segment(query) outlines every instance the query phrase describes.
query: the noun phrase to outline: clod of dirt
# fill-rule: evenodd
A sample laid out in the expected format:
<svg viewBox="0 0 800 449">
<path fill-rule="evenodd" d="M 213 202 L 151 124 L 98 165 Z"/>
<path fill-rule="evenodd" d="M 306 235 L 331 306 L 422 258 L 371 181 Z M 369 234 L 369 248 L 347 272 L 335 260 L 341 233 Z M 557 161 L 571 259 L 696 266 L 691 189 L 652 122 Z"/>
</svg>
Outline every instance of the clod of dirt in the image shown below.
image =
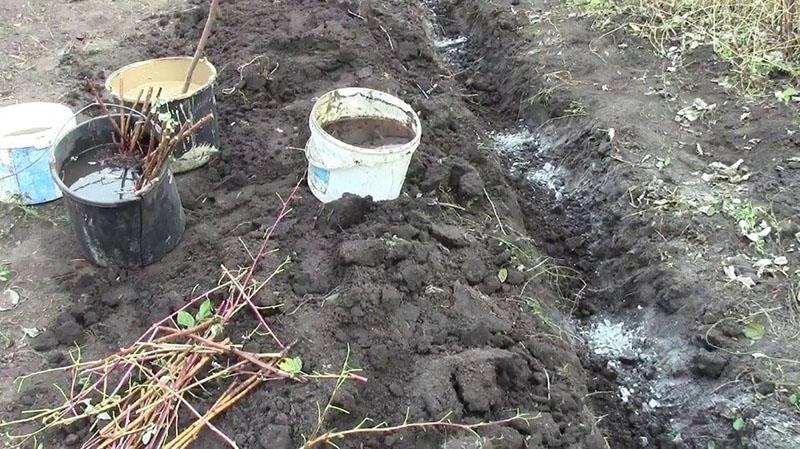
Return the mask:
<svg viewBox="0 0 800 449">
<path fill-rule="evenodd" d="M 130 286 L 124 285 L 117 288 L 111 289 L 103 293 L 101 299 L 104 304 L 110 307 L 115 307 L 122 301 L 130 301 L 138 296 L 137 292 Z"/>
<path fill-rule="evenodd" d="M 273 425 L 265 428 L 258 438 L 260 446 L 264 449 L 290 449 L 296 447 L 293 443 L 291 437 L 291 430 L 289 426 L 283 425 Z"/>
<path fill-rule="evenodd" d="M 90 326 L 97 323 L 100 319 L 98 312 L 92 307 L 86 304 L 82 304 L 80 305 L 76 305 L 71 312 L 77 322 L 84 326 Z"/>
<path fill-rule="evenodd" d="M 382 240 L 378 239 L 369 239 L 367 240 L 347 241 L 342 243 L 339 248 L 339 256 L 345 265 L 356 265 L 373 267 L 382 264 L 387 252 L 386 246 Z"/>
<path fill-rule="evenodd" d="M 386 258 L 391 262 L 396 263 L 405 260 L 410 257 L 411 257 L 414 250 L 414 245 L 410 242 L 398 239 L 392 242 L 387 254 Z"/>
<path fill-rule="evenodd" d="M 430 227 L 430 233 L 432 237 L 449 248 L 459 248 L 467 246 L 469 243 L 466 238 L 464 230 L 458 226 L 442 224 L 432 224 Z"/>
<path fill-rule="evenodd" d="M 480 283 L 487 275 L 488 271 L 485 263 L 479 258 L 475 256 L 470 256 L 464 263 L 462 266 L 462 272 L 468 282 L 472 285 Z"/>
<path fill-rule="evenodd" d="M 252 72 L 243 76 L 241 84 L 241 88 L 248 91 L 253 92 L 258 92 L 262 91 L 266 88 L 267 84 L 267 80 L 264 76 L 259 73 Z"/>
<path fill-rule="evenodd" d="M 483 322 L 479 322 L 475 326 L 468 328 L 462 330 L 461 339 L 462 344 L 466 347 L 483 347 L 489 344 L 492 337 L 492 334 L 487 325 Z"/>
<path fill-rule="evenodd" d="M 461 417 L 463 413 L 462 408 L 457 394 L 451 382 L 452 370 L 446 360 L 436 360 L 431 363 L 418 368 L 419 375 L 415 376 L 411 391 L 413 391 L 419 396 L 423 403 L 426 411 L 432 416 L 440 416 L 445 413 L 452 412 L 454 417 Z"/>
<path fill-rule="evenodd" d="M 507 273 L 507 277 L 506 281 L 509 285 L 516 286 L 523 284 L 525 281 L 525 275 L 521 272 L 515 269 L 509 269 Z"/>
<path fill-rule="evenodd" d="M 34 339 L 30 346 L 36 351 L 43 352 L 48 351 L 56 347 L 59 343 L 55 336 L 52 332 L 46 331 Z"/>
<path fill-rule="evenodd" d="M 500 281 L 495 273 L 486 274 L 480 287 L 480 290 L 485 294 L 490 295 L 502 289 L 503 285 Z"/>
<path fill-rule="evenodd" d="M 476 171 L 472 171 L 461 177 L 458 184 L 458 194 L 464 198 L 476 198 L 482 195 L 484 187 L 484 183 L 480 176 Z"/>
<path fill-rule="evenodd" d="M 496 266 L 500 267 L 505 265 L 511 261 L 512 255 L 510 250 L 505 249 L 501 251 L 495 255 L 493 261 Z"/>
<path fill-rule="evenodd" d="M 64 441 L 65 445 L 70 446 L 74 446 L 78 444 L 80 440 L 80 437 L 76 434 L 68 434 Z"/>
<path fill-rule="evenodd" d="M 773 393 L 776 387 L 775 383 L 767 381 L 759 382 L 756 388 L 758 393 L 763 396 L 767 396 Z"/>
<path fill-rule="evenodd" d="M 420 230 L 413 226 L 409 224 L 402 224 L 404 225 L 395 226 L 390 228 L 390 234 L 398 237 L 405 240 L 415 240 L 420 233 Z"/>
<path fill-rule="evenodd" d="M 522 422 L 518 423 L 511 423 L 520 432 L 530 435 L 528 443 L 528 447 L 538 448 L 539 447 L 552 447 L 551 445 L 557 444 L 559 440 L 559 427 L 550 413 L 541 413 L 538 419 L 526 423 Z"/>
<path fill-rule="evenodd" d="M 733 340 L 725 335 L 723 331 L 717 327 L 715 327 L 707 331 L 701 330 L 697 335 L 697 342 L 706 349 L 710 351 L 713 351 L 719 348 L 726 348 L 731 347 L 735 344 Z"/>
<path fill-rule="evenodd" d="M 434 163 L 427 166 L 424 175 L 419 184 L 420 189 L 424 192 L 434 191 L 442 185 L 447 183 L 450 177 L 451 170 L 449 166 L 439 163 Z"/>
<path fill-rule="evenodd" d="M 719 353 L 713 353 L 704 351 L 693 356 L 691 363 L 691 371 L 700 376 L 714 379 L 719 378 L 727 365 L 729 361 L 729 358 Z"/>
<path fill-rule="evenodd" d="M 469 436 L 447 441 L 442 448 L 451 449 L 496 449 L 492 442 L 488 439 L 481 437 Z"/>
<path fill-rule="evenodd" d="M 70 313 L 65 313 L 60 316 L 56 325 L 52 329 L 54 337 L 63 345 L 73 345 L 80 337 L 82 333 L 82 327 Z"/>
<path fill-rule="evenodd" d="M 789 238 L 794 238 L 800 231 L 800 225 L 787 218 L 779 222 L 779 232 L 782 237 Z"/>
<path fill-rule="evenodd" d="M 499 349 L 475 349 L 463 353 L 459 355 L 460 362 L 454 373 L 454 378 L 459 396 L 466 409 L 471 412 L 486 413 L 501 405 L 503 399 L 503 390 L 498 386 L 497 371 L 497 365 L 500 361 L 514 358 L 515 354 Z"/>
<path fill-rule="evenodd" d="M 504 427 L 492 428 L 483 433 L 485 440 L 492 443 L 494 445 L 494 449 L 521 449 L 534 448 L 537 446 L 527 446 L 525 442 L 525 438 L 516 430 L 510 427 Z"/>
<path fill-rule="evenodd" d="M 423 267 L 415 264 L 409 264 L 402 268 L 400 272 L 403 280 L 411 291 L 419 291 L 427 282 L 427 272 Z"/>
<path fill-rule="evenodd" d="M 459 197 L 465 200 L 469 200 L 480 197 L 484 194 L 484 183 L 479 173 L 472 166 L 466 165 L 454 165 L 451 171 L 451 184 L 456 190 Z"/>
<path fill-rule="evenodd" d="M 345 194 L 342 198 L 327 204 L 325 209 L 330 209 L 325 220 L 332 229 L 346 229 L 352 226 L 362 223 L 366 214 L 373 208 L 373 202 L 370 196 L 364 198 L 350 194 Z"/>
</svg>

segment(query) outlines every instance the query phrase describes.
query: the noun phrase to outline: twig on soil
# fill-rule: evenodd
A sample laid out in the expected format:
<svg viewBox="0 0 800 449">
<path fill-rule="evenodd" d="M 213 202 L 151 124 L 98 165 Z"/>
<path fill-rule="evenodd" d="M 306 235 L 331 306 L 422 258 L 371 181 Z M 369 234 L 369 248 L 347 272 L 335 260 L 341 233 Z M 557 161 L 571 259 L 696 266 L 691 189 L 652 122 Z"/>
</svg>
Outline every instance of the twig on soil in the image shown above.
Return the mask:
<svg viewBox="0 0 800 449">
<path fill-rule="evenodd" d="M 187 93 L 195 70 L 199 60 L 204 51 L 213 26 L 214 21 L 218 13 L 219 7 L 219 0 L 211 0 L 208 17 L 196 49 L 193 59 L 187 72 L 183 87 L 181 93 L 183 94 Z"/>
<path fill-rule="evenodd" d="M 505 230 L 502 221 L 499 216 L 497 209 L 486 188 L 483 189 L 483 190 L 491 206 L 496 219 L 499 225 L 499 227 L 502 233 L 507 236 L 508 234 Z"/>
<path fill-rule="evenodd" d="M 347 11 L 350 15 L 359 19 L 363 21 L 367 21 L 368 20 L 364 17 L 355 12 L 351 11 L 349 8 Z"/>
<path fill-rule="evenodd" d="M 516 421 L 522 421 L 527 422 L 539 418 L 541 414 L 533 415 L 522 413 L 518 413 L 512 417 L 500 420 L 486 422 L 482 422 L 475 424 L 462 424 L 449 421 L 449 413 L 438 421 L 418 422 L 408 422 L 408 415 L 403 424 L 392 426 L 388 426 L 384 421 L 372 427 L 365 427 L 371 420 L 365 419 L 355 427 L 349 430 L 328 432 L 304 444 L 303 449 L 309 449 L 321 444 L 330 444 L 335 446 L 333 441 L 348 437 L 387 434 L 412 430 L 425 430 L 441 428 L 448 429 L 452 429 L 469 432 L 476 435 L 478 429 L 494 426 L 501 426 Z"/>
<path fill-rule="evenodd" d="M 387 30 L 382 26 L 384 25 L 379 25 L 379 27 L 384 33 L 388 39 L 391 51 L 394 51 L 395 49 L 392 38 L 391 37 Z"/>
</svg>

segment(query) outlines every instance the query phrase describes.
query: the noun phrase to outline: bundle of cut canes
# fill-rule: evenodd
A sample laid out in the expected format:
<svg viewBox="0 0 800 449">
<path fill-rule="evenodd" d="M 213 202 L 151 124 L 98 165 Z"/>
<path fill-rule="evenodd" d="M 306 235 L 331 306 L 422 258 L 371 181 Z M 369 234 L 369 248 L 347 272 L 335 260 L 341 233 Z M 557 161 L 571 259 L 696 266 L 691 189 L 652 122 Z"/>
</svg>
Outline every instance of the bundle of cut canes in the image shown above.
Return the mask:
<svg viewBox="0 0 800 449">
<path fill-rule="evenodd" d="M 23 376 L 20 385 L 33 376 L 67 374 L 66 386 L 60 389 L 65 401 L 55 407 L 24 411 L 25 417 L 11 422 L 0 422 L 0 432 L 20 444 L 33 439 L 36 448 L 37 439 L 50 436 L 52 430 L 81 423 L 89 429 L 81 449 L 187 449 L 206 428 L 219 440 L 219 447 L 238 448 L 237 444 L 213 424 L 213 420 L 266 381 L 283 380 L 298 382 L 320 379 L 367 381 L 354 369 L 332 374 L 303 372 L 299 359 L 287 356 L 292 345 L 283 344 L 264 319 L 256 298 L 289 263 L 288 259 L 262 276 L 257 270 L 262 258 L 273 251 L 269 244 L 274 230 L 291 211 L 290 205 L 300 186 L 299 181 L 282 207 L 275 221 L 267 232 L 249 267 L 234 272 L 222 267 L 222 276 L 218 286 L 194 297 L 182 309 L 155 323 L 134 343 L 101 359 L 89 361 L 83 360 L 79 349 L 71 351 L 72 365 Z M 241 311 L 251 311 L 258 325 L 250 335 L 260 335 L 271 341 L 268 352 L 247 351 L 228 336 L 228 327 Z M 25 433 L 12 435 L 8 429 L 29 428 Z M 221 295 L 226 298 L 213 305 L 210 298 Z"/>
<path fill-rule="evenodd" d="M 122 100 L 120 100 L 120 112 L 118 121 L 113 118 L 106 105 L 100 98 L 95 87 L 89 84 L 98 106 L 102 113 L 109 117 L 115 131 L 114 139 L 118 147 L 118 154 L 123 158 L 131 160 L 138 167 L 139 172 L 134 184 L 136 192 L 141 192 L 144 188 L 158 178 L 176 147 L 187 138 L 194 134 L 214 118 L 210 113 L 196 121 L 186 120 L 178 127 L 170 121 L 158 121 L 159 114 L 154 105 L 161 104 L 160 99 L 161 89 L 154 93 L 152 86 L 145 91 L 141 89 L 132 108 L 126 108 Z"/>
</svg>

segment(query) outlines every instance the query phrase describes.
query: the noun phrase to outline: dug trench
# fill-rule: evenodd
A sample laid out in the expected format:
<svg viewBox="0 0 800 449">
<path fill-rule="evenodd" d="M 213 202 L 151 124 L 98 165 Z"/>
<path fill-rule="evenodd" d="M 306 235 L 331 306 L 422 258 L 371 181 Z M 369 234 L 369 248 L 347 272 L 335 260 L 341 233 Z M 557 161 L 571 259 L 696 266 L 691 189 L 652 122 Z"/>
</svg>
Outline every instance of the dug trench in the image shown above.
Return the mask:
<svg viewBox="0 0 800 449">
<path fill-rule="evenodd" d="M 753 349 L 737 323 L 737 298 L 743 290 L 719 283 L 713 262 L 693 262 L 694 253 L 742 254 L 741 236 L 719 217 L 692 217 L 641 210 L 631 194 L 658 177 L 627 161 L 641 159 L 640 146 L 658 144 L 674 135 L 671 109 L 629 102 L 637 90 L 621 88 L 620 96 L 600 96 L 598 108 L 612 117 L 590 116 L 574 109 L 580 94 L 585 97 L 628 74 L 635 80 L 661 63 L 643 51 L 621 54 L 614 63 L 586 55 L 585 48 L 608 55 L 632 41 L 631 36 L 593 31 L 591 20 L 561 20 L 551 26 L 534 27 L 558 16 L 557 7 L 546 1 L 489 2 L 458 0 L 427 2 L 436 20 L 432 37 L 469 95 L 468 107 L 493 131 L 485 143 L 499 154 L 516 188 L 524 211 L 526 230 L 544 252 L 578 269 L 586 285 L 572 292 L 573 310 L 582 343 L 577 346 L 589 376 L 590 402 L 611 447 L 796 447 L 800 442 L 800 424 L 795 410 L 774 391 L 783 383 L 797 380 L 794 337 L 784 338 L 778 350 L 770 343 Z M 764 132 L 746 131 L 771 142 L 772 153 L 753 153 L 751 162 L 759 167 L 773 164 L 759 159 L 791 156 L 793 145 L 772 130 L 783 123 L 779 113 L 763 113 Z M 783 175 L 780 166 L 755 196 L 767 199 L 781 219 L 795 215 L 793 202 L 780 199 L 791 187 L 792 172 Z M 561 69 L 568 78 L 572 70 L 594 82 L 594 86 L 576 87 L 580 80 L 552 90 L 545 78 Z M 733 160 L 741 156 L 734 145 L 717 149 L 713 139 L 724 132 L 708 130 L 702 144 Z M 782 296 L 787 284 L 764 279 L 757 295 Z M 728 102 L 724 95 L 713 94 L 706 81 L 692 80 L 703 95 Z M 612 126 L 625 129 L 630 138 L 626 144 L 617 144 Z M 713 62 L 694 62 L 710 72 L 718 69 Z M 719 119 L 730 129 L 738 120 L 727 117 Z M 698 164 L 686 164 L 684 180 Z M 632 44 L 645 49 L 648 44 L 633 40 Z M 645 112 L 623 110 L 645 106 Z M 652 118 L 666 115 L 667 124 Z"/>
<path fill-rule="evenodd" d="M 609 200 L 624 193 L 623 174 L 609 175 L 607 134 L 584 122 L 549 121 L 559 106 L 520 102 L 537 85 L 533 70 L 503 45 L 521 51 L 527 43 L 516 34 L 513 17 L 492 12 L 476 0 L 422 6 L 412 2 L 322 2 L 306 0 L 289 3 L 229 1 L 210 41 L 209 59 L 219 65 L 218 100 L 223 152 L 208 166 L 177 178 L 187 216 L 187 230 L 181 245 L 158 264 L 135 270 L 101 269 L 75 259 L 81 256 L 67 229 L 36 224 L 12 230 L 15 239 L 30 238 L 53 250 L 38 275 L 54 280 L 37 293 L 67 295 L 57 317 L 31 345 L 45 357 L 30 370 L 65 364 L 74 342 L 82 346 L 84 358 L 104 354 L 135 339 L 148 325 L 181 307 L 193 292 L 213 287 L 219 278 L 219 266 L 245 266 L 276 215 L 281 201 L 303 174 L 306 164 L 302 150 L 308 137 L 307 118 L 315 97 L 337 87 L 362 86 L 388 91 L 408 101 L 422 115 L 423 141 L 414 157 L 401 199 L 381 204 L 351 196 L 323 207 L 304 186 L 291 214 L 273 236 L 274 251 L 262 262 L 262 276 L 289 258 L 287 272 L 275 278 L 258 305 L 272 306 L 268 319 L 274 331 L 292 346 L 305 371 L 336 372 L 350 351 L 350 365 L 361 368 L 368 383 L 346 383 L 332 401 L 347 412 L 330 415 L 321 428 L 349 429 L 368 417 L 374 422 L 433 421 L 448 415 L 452 421 L 475 422 L 504 418 L 521 409 L 536 418 L 482 431 L 482 438 L 439 431 L 393 433 L 337 442 L 341 447 L 429 447 L 576 448 L 681 447 L 669 422 L 684 413 L 683 405 L 648 409 L 640 393 L 623 404 L 615 371 L 582 344 L 582 323 L 571 319 L 624 310 L 620 304 L 653 306 L 668 303 L 692 288 L 691 282 L 652 263 L 658 253 L 649 240 L 640 238 L 647 223 L 621 219 L 625 211 Z M 319 425 L 318 405 L 329 402 L 334 384 L 322 382 L 299 384 L 274 382 L 261 387 L 217 420 L 217 426 L 244 448 L 300 447 Z M 191 53 L 205 11 L 200 7 L 177 14 L 152 17 L 146 23 L 152 30 L 129 39 L 112 53 L 72 54 L 61 63 L 65 77 L 101 79 L 117 66 L 147 58 Z M 3 418 L 17 417 L 22 410 L 57 403 L 60 397 L 50 384 L 66 380 L 48 375 L 28 381 L 19 395 L 4 394 Z M 577 177 L 561 196 L 518 175 L 545 164 L 540 154 L 548 154 Z M 522 153 L 504 154 L 496 143 L 499 129 L 517 129 L 521 123 L 539 131 Z M 267 337 L 250 333 L 257 321 L 245 315 L 228 333 L 256 351 L 272 351 Z M 76 447 L 93 424 L 82 422 L 48 436 L 46 447 Z M 454 56 L 441 38 L 458 38 L 469 29 L 469 43 Z M 221 448 L 222 443 L 209 433 L 196 442 L 195 447 Z M 620 354 L 623 363 L 641 364 L 641 374 L 650 368 L 631 354 Z M 667 314 L 656 317 L 666 329 L 682 322 Z M 73 107 L 90 100 L 76 85 Z M 700 447 L 706 440 L 686 441 L 687 447 Z M 649 380 L 663 380 L 662 373 L 651 371 Z"/>
</svg>

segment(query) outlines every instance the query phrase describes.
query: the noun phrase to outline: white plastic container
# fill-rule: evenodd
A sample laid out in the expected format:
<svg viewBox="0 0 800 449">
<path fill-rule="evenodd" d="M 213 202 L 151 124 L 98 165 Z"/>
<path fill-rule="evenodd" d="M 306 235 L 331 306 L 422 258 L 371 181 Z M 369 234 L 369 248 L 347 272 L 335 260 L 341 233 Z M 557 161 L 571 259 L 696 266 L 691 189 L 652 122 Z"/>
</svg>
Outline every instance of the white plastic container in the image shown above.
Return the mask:
<svg viewBox="0 0 800 449">
<path fill-rule="evenodd" d="M 306 156 L 309 162 L 308 184 L 313 194 L 324 203 L 336 200 L 349 193 L 364 197 L 369 196 L 376 201 L 392 200 L 399 197 L 412 156 L 419 145 L 421 137 L 421 124 L 418 116 L 410 106 L 401 100 L 384 92 L 363 88 L 342 88 L 328 93 L 319 98 L 312 110 L 309 121 L 311 136 L 306 146 Z M 362 148 L 338 140 L 324 130 L 325 125 L 335 121 L 362 117 L 388 119 L 400 122 L 412 130 L 414 135 L 411 141 L 400 145 L 390 145 L 377 148 Z"/>
<path fill-rule="evenodd" d="M 53 103 L 24 103 L 0 108 L 0 202 L 20 202 L 27 205 L 41 204 L 60 198 L 61 193 L 51 175 L 49 166 L 52 155 L 52 147 L 59 131 L 66 132 L 75 127 L 75 118 L 70 108 L 64 105 Z"/>
</svg>

